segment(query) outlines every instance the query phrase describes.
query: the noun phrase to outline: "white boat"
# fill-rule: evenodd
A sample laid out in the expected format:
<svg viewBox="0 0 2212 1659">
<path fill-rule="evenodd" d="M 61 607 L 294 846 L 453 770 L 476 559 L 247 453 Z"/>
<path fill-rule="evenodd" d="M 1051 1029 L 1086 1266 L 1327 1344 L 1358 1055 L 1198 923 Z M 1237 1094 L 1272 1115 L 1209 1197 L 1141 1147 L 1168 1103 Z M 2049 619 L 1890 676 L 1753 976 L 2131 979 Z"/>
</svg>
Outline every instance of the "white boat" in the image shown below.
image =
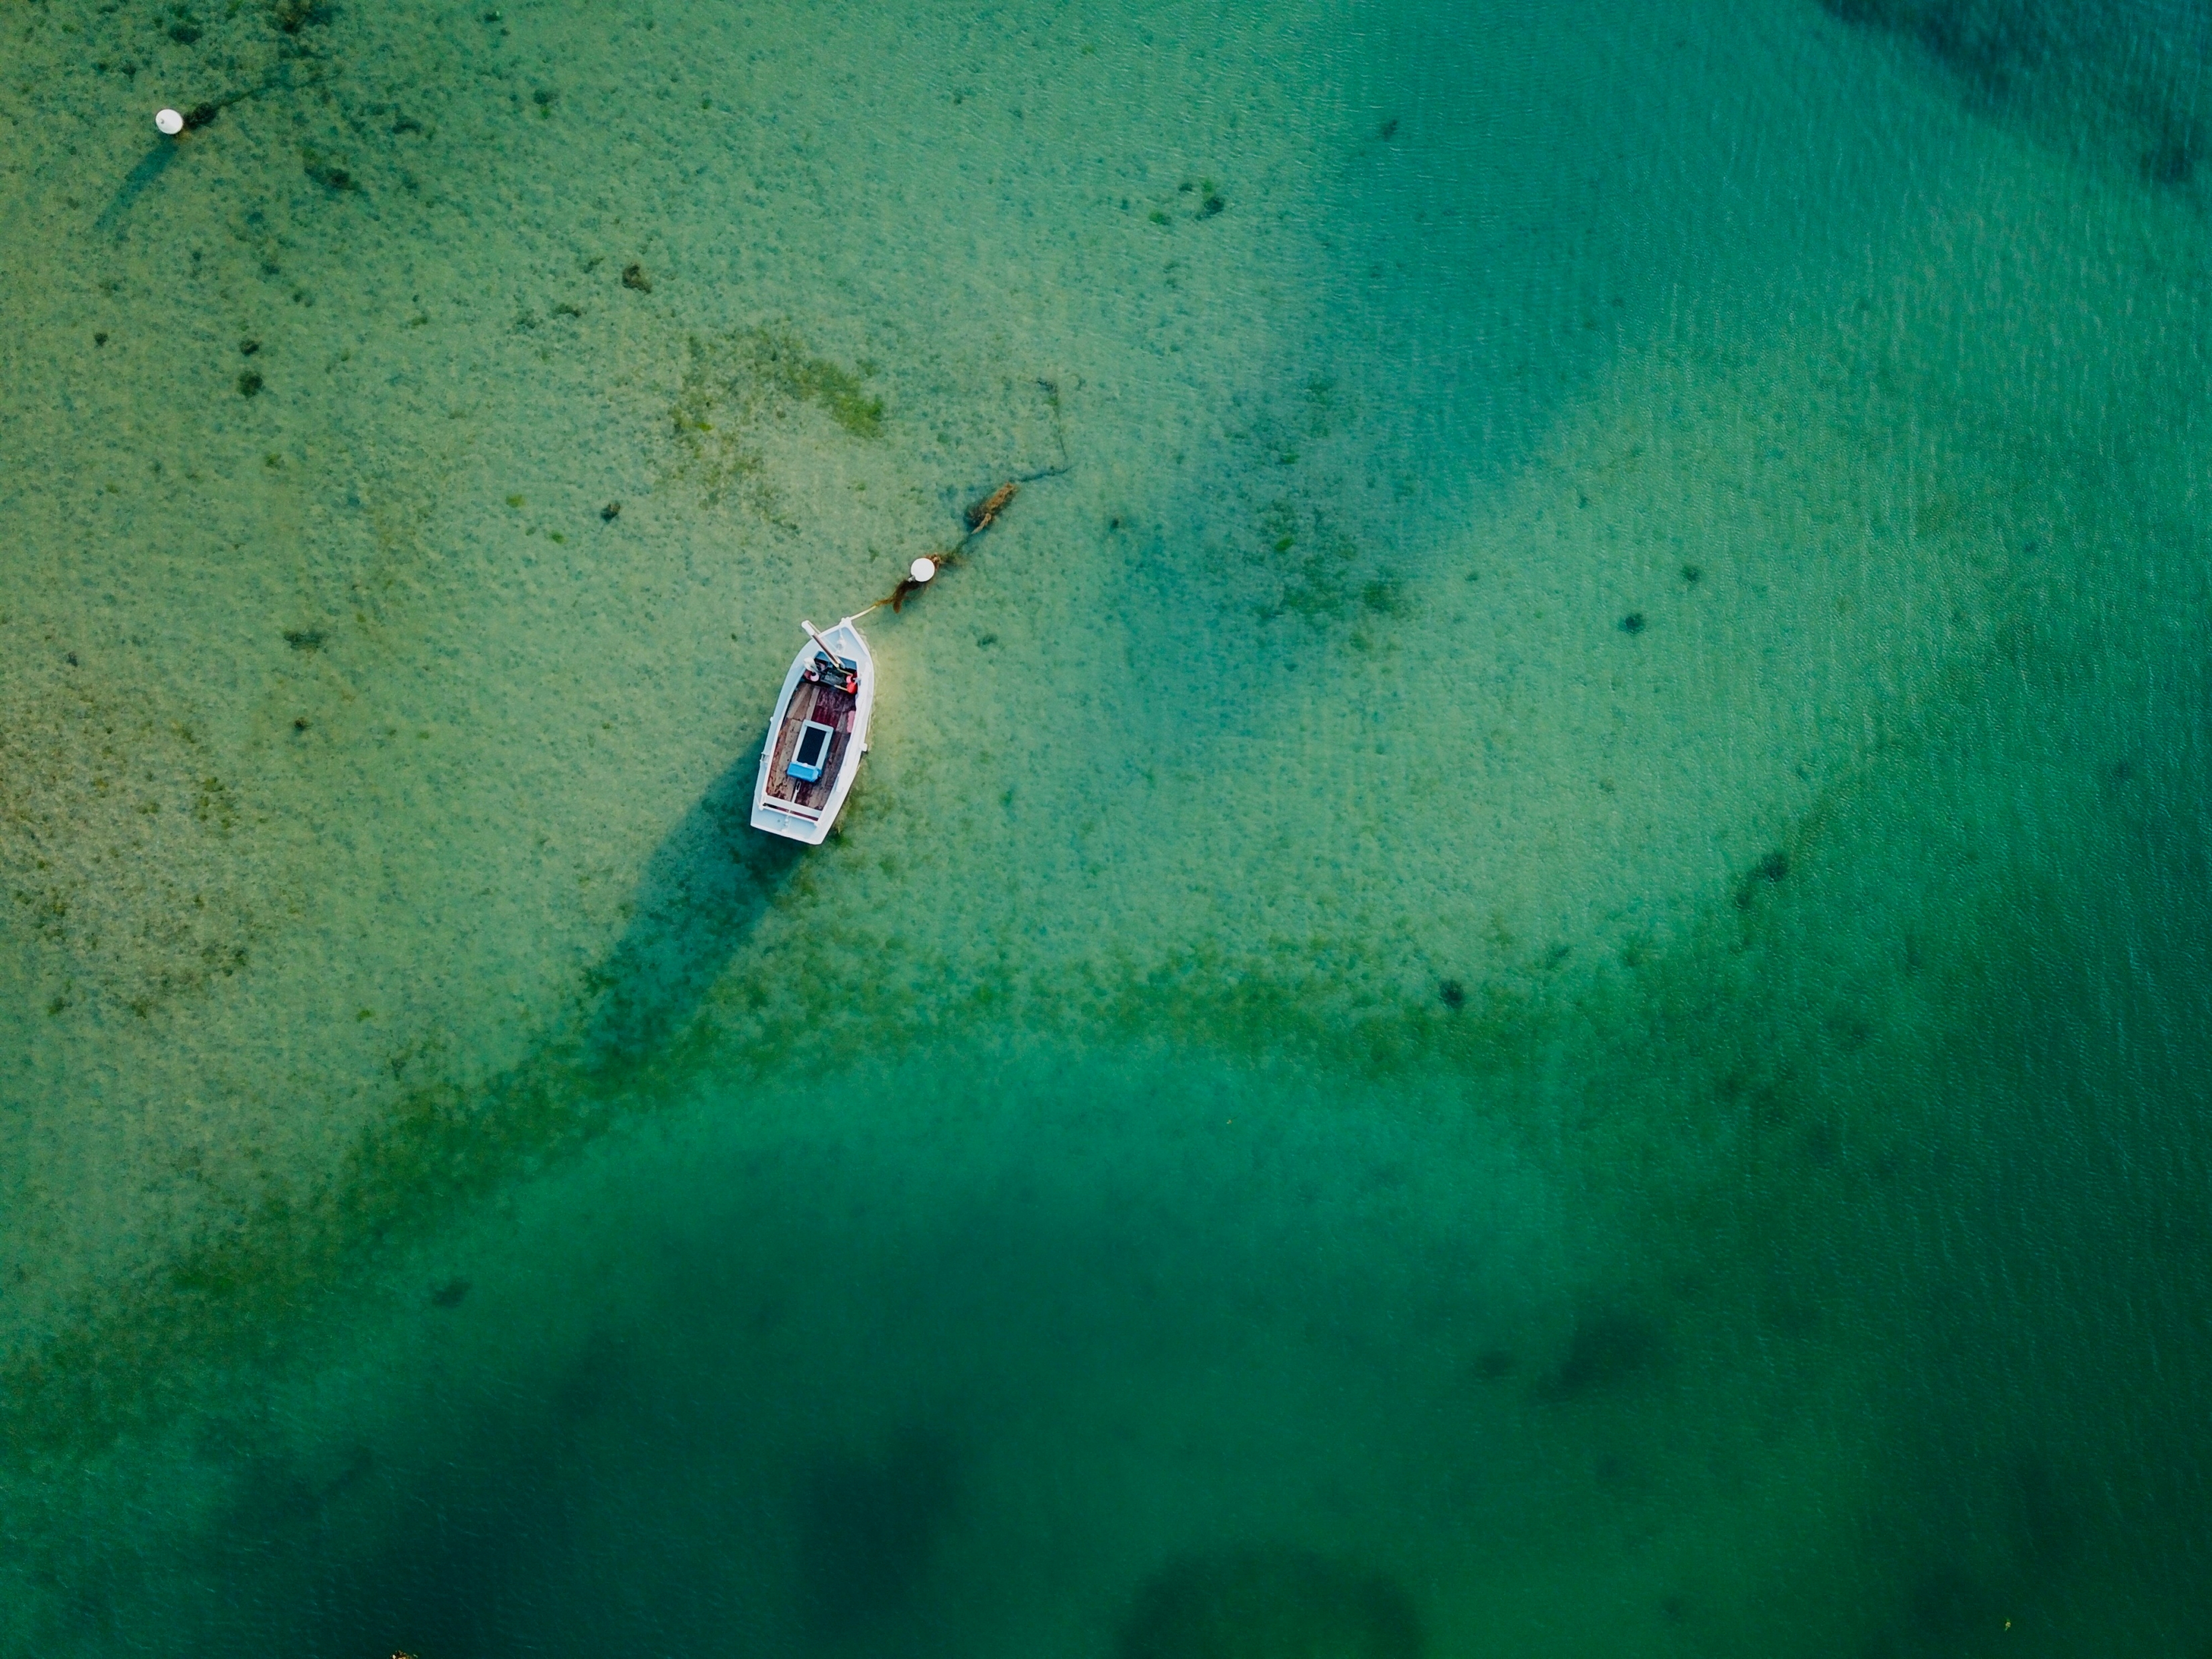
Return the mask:
<svg viewBox="0 0 2212 1659">
<path fill-rule="evenodd" d="M 854 782 L 860 758 L 866 752 L 875 688 L 873 660 L 853 617 L 824 631 L 804 622 L 808 640 L 791 665 L 769 727 L 757 775 L 750 822 L 754 828 L 810 844 L 820 844 L 834 826 Z"/>
</svg>

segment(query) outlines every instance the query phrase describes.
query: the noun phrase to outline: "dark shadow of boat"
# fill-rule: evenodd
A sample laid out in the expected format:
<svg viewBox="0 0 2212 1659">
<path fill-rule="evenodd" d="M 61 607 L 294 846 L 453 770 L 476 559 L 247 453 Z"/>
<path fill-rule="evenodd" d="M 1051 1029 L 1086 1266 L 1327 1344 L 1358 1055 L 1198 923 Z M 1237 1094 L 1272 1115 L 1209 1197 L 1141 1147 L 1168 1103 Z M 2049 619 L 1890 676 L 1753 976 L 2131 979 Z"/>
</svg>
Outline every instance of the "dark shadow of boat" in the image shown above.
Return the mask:
<svg viewBox="0 0 2212 1659">
<path fill-rule="evenodd" d="M 593 1001 L 584 1038 L 584 1064 L 592 1070 L 634 1065 L 684 1031 L 704 997 L 788 879 L 806 850 L 801 844 L 752 830 L 749 819 L 758 757 L 750 748 L 725 769 L 654 849 L 641 877 L 627 925 L 611 952 L 589 976 Z"/>
<path fill-rule="evenodd" d="M 646 861 L 622 935 L 586 978 L 581 1000 L 561 1029 L 507 1069 L 476 1080 L 432 1079 L 407 1090 L 392 1111 L 367 1125 L 334 1180 L 303 1207 L 274 1198 L 190 1244 L 117 1312 L 89 1316 L 59 1346 L 0 1355 L 0 1474 L 10 1474 L 30 1455 L 109 1444 L 134 1424 L 168 1419 L 187 1402 L 180 1368 L 252 1343 L 362 1273 L 380 1272 L 400 1241 L 419 1241 L 500 1183 L 574 1152 L 629 1113 L 651 1107 L 666 1091 L 635 1089 L 692 1027 L 703 1002 L 810 850 L 749 825 L 759 749 L 748 744 L 671 829 Z M 450 1309 L 467 1292 L 465 1280 L 424 1290 L 429 1306 Z M 170 1357 L 170 1366 L 149 1369 L 136 1358 L 146 1340 Z"/>
</svg>

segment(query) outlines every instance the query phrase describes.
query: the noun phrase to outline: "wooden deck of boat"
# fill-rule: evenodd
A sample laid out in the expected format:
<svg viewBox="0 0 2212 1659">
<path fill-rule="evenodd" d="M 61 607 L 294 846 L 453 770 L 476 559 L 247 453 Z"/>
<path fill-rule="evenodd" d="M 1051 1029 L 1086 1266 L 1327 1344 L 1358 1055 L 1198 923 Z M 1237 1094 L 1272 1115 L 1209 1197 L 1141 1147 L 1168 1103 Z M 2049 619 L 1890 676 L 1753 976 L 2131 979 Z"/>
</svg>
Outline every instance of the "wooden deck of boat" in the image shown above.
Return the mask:
<svg viewBox="0 0 2212 1659">
<path fill-rule="evenodd" d="M 839 689 L 802 681 L 795 689 L 776 738 L 767 786 L 767 795 L 818 811 L 827 803 L 847 760 L 857 697 Z M 787 769 L 804 726 L 811 718 L 832 726 L 835 732 L 818 780 L 807 783 L 790 775 Z"/>
</svg>

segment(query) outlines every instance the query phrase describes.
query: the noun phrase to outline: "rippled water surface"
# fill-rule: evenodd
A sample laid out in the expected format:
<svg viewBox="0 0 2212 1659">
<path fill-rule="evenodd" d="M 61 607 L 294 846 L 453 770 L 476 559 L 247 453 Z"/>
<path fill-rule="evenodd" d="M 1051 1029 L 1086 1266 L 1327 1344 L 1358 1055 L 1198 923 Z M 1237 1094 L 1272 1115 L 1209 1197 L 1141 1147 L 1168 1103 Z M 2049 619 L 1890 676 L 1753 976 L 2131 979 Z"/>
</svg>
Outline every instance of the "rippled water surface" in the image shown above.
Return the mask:
<svg viewBox="0 0 2212 1659">
<path fill-rule="evenodd" d="M 0 40 L 0 1652 L 1230 1658 L 2212 1653 L 2212 21 L 2176 0 L 1103 0 L 1097 6 L 8 0 Z M 874 744 L 838 837 L 802 851 L 744 825 L 760 734 L 798 627 L 861 609 L 1013 477 L 1023 493 L 917 602 L 865 623 L 882 674 Z"/>
</svg>

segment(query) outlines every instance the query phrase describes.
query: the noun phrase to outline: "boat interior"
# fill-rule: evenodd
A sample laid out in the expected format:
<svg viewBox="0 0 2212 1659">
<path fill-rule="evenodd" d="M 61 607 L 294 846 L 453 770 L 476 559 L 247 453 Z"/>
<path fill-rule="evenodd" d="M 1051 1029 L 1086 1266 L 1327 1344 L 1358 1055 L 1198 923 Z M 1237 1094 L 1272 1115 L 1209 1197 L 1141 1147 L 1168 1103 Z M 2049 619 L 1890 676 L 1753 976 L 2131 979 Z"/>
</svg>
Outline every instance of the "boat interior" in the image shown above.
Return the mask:
<svg viewBox="0 0 2212 1659">
<path fill-rule="evenodd" d="M 828 800 L 848 757 L 857 701 L 857 681 L 849 661 L 833 665 L 827 655 L 817 652 L 813 664 L 795 688 L 776 734 L 767 784 L 768 796 L 818 811 Z"/>
</svg>

